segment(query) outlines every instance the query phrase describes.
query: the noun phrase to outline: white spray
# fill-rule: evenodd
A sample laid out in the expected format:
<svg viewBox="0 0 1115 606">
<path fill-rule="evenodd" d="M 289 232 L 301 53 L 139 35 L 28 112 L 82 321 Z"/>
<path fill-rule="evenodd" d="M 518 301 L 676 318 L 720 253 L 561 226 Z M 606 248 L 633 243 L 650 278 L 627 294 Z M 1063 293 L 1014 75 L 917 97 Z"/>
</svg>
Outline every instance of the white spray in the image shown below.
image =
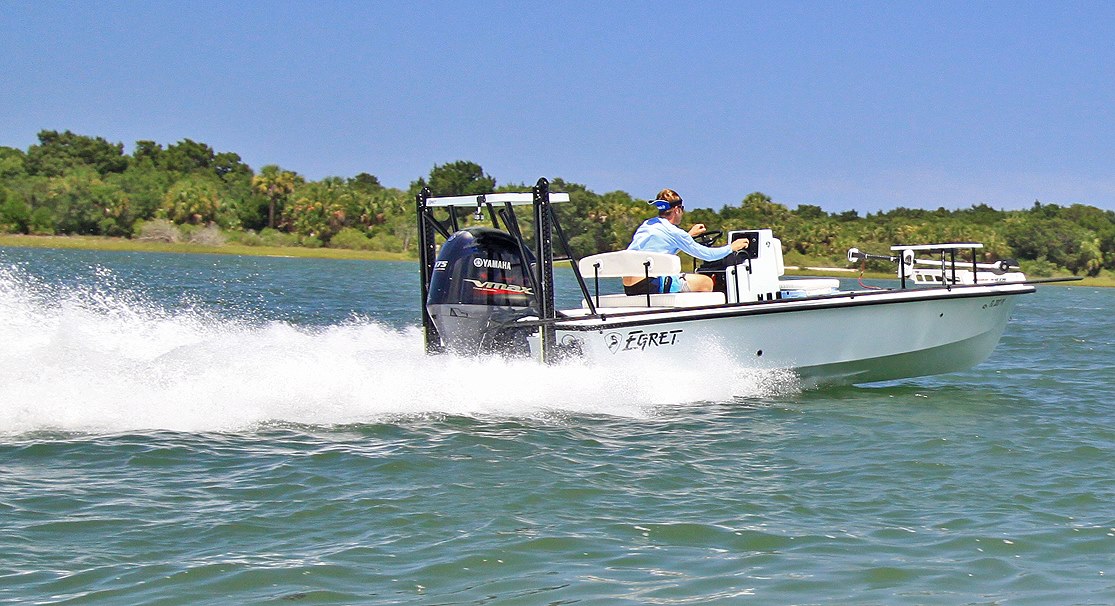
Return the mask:
<svg viewBox="0 0 1115 606">
<path fill-rule="evenodd" d="M 43 283 L 12 267 L 0 267 L 0 434 L 44 430 L 108 432 L 161 429 L 188 431 L 240 431 L 275 421 L 324 425 L 371 422 L 434 414 L 532 417 L 556 412 L 643 417 L 669 405 L 772 395 L 795 390 L 793 378 L 783 373 L 757 373 L 727 366 L 723 354 L 710 350 L 708 360 L 687 360 L 670 369 L 576 363 L 547 367 L 526 360 L 482 359 L 424 355 L 418 328 L 396 330 L 366 318 L 323 328 L 276 322 L 262 324 L 223 317 L 203 309 L 167 310 L 128 290 L 115 287 L 64 287 Z"/>
</svg>

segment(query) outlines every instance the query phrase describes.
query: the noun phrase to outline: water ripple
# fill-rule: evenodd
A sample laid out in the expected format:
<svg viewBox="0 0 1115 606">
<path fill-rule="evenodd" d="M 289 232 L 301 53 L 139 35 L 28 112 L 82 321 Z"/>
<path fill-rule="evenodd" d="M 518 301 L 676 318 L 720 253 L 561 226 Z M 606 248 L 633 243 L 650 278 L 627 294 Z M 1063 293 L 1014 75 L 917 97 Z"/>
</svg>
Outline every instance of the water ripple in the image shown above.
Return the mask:
<svg viewBox="0 0 1115 606">
<path fill-rule="evenodd" d="M 683 369 L 681 381 L 704 381 L 709 397 L 686 398 L 682 389 L 659 390 L 643 369 L 585 368 L 531 369 L 501 362 L 427 361 L 412 330 L 366 320 L 302 322 L 289 310 L 255 320 L 243 313 L 251 300 L 283 305 L 281 297 L 255 298 L 248 287 L 275 268 L 249 263 L 194 275 L 199 293 L 186 304 L 135 277 L 148 270 L 126 264 L 57 286 L 49 273 L 85 275 L 61 256 L 37 279 L 27 267 L 0 276 L 0 325 L 7 349 L 1 353 L 0 448 L 0 603 L 193 604 L 741 604 L 1105 604 L 1115 596 L 1115 481 L 1108 467 L 1115 456 L 1115 412 L 1110 401 L 1113 291 L 1046 289 L 1020 303 L 1000 347 L 986 364 L 962 373 L 868 387 L 799 392 L 755 384 L 721 385 L 706 368 Z M 473 399 L 421 386 L 498 381 L 516 388 Z M 363 300 L 331 300 L 315 311 L 305 300 L 290 301 L 311 317 L 328 318 L 337 310 L 375 307 Z M 353 269 L 314 264 L 312 277 L 343 281 Z M 228 310 L 208 306 L 221 288 L 243 289 Z"/>
</svg>

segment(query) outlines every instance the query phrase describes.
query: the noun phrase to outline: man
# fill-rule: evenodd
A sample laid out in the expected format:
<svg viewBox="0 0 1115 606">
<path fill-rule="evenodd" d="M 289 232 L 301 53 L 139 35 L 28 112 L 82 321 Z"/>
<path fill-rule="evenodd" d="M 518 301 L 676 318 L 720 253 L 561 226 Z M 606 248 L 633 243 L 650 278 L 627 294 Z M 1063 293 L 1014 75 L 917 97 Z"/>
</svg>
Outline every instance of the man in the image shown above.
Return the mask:
<svg viewBox="0 0 1115 606">
<path fill-rule="evenodd" d="M 694 224 L 687 233 L 679 227 L 684 213 L 683 199 L 672 189 L 662 189 L 651 203 L 658 209 L 658 216 L 647 220 L 636 231 L 627 250 L 638 250 L 671 254 L 676 254 L 681 250 L 696 258 L 708 261 L 721 259 L 732 253 L 748 246 L 747 239 L 742 238 L 722 247 L 710 248 L 696 243 L 693 239 L 706 231 L 705 224 Z M 658 278 L 625 277 L 623 281 L 626 295 L 653 293 L 686 292 L 707 292 L 713 289 L 713 280 L 709 276 L 693 273 Z"/>
</svg>

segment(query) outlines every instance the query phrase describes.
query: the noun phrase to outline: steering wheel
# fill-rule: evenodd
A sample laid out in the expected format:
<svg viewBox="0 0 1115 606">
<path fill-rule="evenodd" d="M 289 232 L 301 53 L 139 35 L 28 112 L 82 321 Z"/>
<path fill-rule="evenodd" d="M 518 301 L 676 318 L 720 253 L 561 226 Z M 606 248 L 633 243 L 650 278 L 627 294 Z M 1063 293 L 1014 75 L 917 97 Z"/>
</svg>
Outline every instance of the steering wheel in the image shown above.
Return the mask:
<svg viewBox="0 0 1115 606">
<path fill-rule="evenodd" d="M 694 241 L 703 246 L 710 247 L 724 234 L 721 230 L 711 230 L 694 237 Z"/>
</svg>

